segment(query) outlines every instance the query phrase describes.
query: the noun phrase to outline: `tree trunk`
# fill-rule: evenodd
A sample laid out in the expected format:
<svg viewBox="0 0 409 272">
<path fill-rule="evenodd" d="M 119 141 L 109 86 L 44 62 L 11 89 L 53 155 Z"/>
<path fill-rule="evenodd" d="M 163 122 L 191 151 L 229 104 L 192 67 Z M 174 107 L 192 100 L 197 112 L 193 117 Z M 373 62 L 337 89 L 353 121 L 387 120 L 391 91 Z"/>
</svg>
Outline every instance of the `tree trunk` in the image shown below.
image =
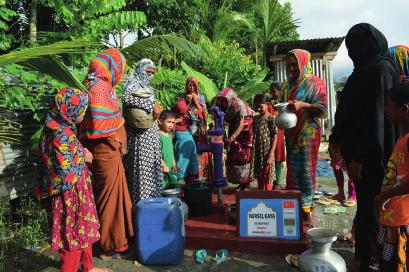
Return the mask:
<svg viewBox="0 0 409 272">
<path fill-rule="evenodd" d="M 256 67 L 256 71 L 257 73 L 259 69 L 258 68 L 258 53 L 259 55 L 258 51 L 259 51 L 258 49 L 257 38 L 254 39 L 255 45 L 255 61 Z"/>
<path fill-rule="evenodd" d="M 32 44 L 36 42 L 37 38 L 37 0 L 33 0 L 30 6 L 30 43 Z"/>
<path fill-rule="evenodd" d="M 119 35 L 120 37 L 120 47 L 121 49 L 124 48 L 124 42 L 125 36 L 123 32 L 124 31 L 120 31 Z"/>
</svg>

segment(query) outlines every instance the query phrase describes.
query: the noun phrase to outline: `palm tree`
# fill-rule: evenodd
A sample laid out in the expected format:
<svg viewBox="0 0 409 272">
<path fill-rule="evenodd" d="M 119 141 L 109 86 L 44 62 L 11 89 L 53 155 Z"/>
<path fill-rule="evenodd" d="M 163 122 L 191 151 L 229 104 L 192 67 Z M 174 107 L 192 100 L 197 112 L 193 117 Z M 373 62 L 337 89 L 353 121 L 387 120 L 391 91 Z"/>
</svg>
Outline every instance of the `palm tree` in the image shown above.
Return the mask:
<svg viewBox="0 0 409 272">
<path fill-rule="evenodd" d="M 262 32 L 259 39 L 255 39 L 255 43 L 261 45 L 264 49 L 263 60 L 263 67 L 267 66 L 266 65 L 266 51 L 268 43 L 278 40 L 283 34 L 288 32 L 297 28 L 299 20 L 297 19 L 293 19 L 293 14 L 291 11 L 291 7 L 289 4 L 281 5 L 278 0 L 259 0 L 259 11 L 262 17 L 263 23 L 263 27 Z M 256 35 L 258 33 L 253 33 Z"/>
</svg>

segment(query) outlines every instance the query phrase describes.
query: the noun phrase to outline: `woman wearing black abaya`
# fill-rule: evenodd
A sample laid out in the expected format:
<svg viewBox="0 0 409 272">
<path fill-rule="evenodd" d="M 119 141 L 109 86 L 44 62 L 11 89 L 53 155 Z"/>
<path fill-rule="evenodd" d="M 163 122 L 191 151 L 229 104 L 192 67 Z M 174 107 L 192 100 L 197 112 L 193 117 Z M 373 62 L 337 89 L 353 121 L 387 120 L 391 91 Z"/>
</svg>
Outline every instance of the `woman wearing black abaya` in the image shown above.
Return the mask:
<svg viewBox="0 0 409 272">
<path fill-rule="evenodd" d="M 378 216 L 373 204 L 374 198 L 380 191 L 384 174 L 384 167 L 390 155 L 398 133 L 394 127 L 388 123 L 384 112 L 386 92 L 399 82 L 399 75 L 398 68 L 387 52 L 388 45 L 385 36 L 378 30 L 370 24 L 362 23 L 354 26 L 349 30 L 345 40 L 349 55 L 354 64 L 354 69 L 347 81 L 343 91 L 343 98 L 337 109 L 335 119 L 336 123 L 334 133 L 340 141 L 341 152 L 348 165 L 348 174 L 356 181 L 357 199 L 357 211 L 355 219 L 356 226 L 355 231 L 356 242 L 355 255 L 360 264 L 360 271 L 368 271 L 374 253 L 378 227 Z"/>
</svg>

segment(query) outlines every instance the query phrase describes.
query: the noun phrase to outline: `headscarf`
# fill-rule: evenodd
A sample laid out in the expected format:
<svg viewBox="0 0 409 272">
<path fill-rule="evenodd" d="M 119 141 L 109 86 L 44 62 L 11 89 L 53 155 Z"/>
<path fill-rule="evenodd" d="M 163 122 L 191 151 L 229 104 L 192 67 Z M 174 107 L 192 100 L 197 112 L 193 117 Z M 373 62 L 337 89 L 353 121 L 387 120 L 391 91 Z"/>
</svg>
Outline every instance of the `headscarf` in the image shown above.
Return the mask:
<svg viewBox="0 0 409 272">
<path fill-rule="evenodd" d="M 152 79 L 153 75 L 147 73 L 146 70 L 148 68 L 157 68 L 152 60 L 144 58 L 139 61 L 132 75 L 128 80 L 124 88 L 124 93 L 146 98 L 152 98 L 153 100 L 154 93 L 153 89 L 149 85 Z"/>
<path fill-rule="evenodd" d="M 56 95 L 48 115 L 47 114 L 46 123 L 41 136 L 39 144 L 39 155 L 42 162 L 39 168 L 39 184 L 35 189 L 35 194 L 40 198 L 42 198 L 64 192 L 65 191 L 71 189 L 74 184 L 82 177 L 85 166 L 85 155 L 82 146 L 76 136 L 76 128 L 75 121 L 85 114 L 88 104 L 88 95 L 82 90 L 67 88 L 63 88 Z"/>
<path fill-rule="evenodd" d="M 290 51 L 289 51 L 287 55 L 288 56 L 293 56 L 297 59 L 298 67 L 300 72 L 299 77 L 295 79 L 291 79 L 289 75 L 289 72 L 287 70 L 287 77 L 289 80 L 289 89 L 292 90 L 293 88 L 297 88 L 299 86 L 312 74 L 312 70 L 310 62 L 310 54 L 308 51 L 301 49 L 294 49 Z"/>
<path fill-rule="evenodd" d="M 199 83 L 198 79 L 192 76 L 189 76 L 186 81 L 185 85 L 186 93 L 188 93 L 188 87 L 189 83 L 193 83 L 194 84 L 196 88 L 195 89 L 195 94 L 199 95 L 198 89 L 199 91 Z"/>
<path fill-rule="evenodd" d="M 298 79 L 290 79 L 283 88 L 283 92 L 281 92 L 281 101 L 286 101 L 297 100 L 318 106 L 323 110 L 319 113 L 301 110 L 295 113 L 297 116 L 297 125 L 293 128 L 287 130 L 287 138 L 288 142 L 294 144 L 300 134 L 305 122 L 308 118 L 315 119 L 314 123 L 319 123 L 318 118 L 324 118 L 327 113 L 327 102 L 326 87 L 324 81 L 318 77 L 313 75 L 310 62 L 310 54 L 308 51 L 300 49 L 296 49 L 289 51 L 288 55 L 294 55 L 297 61 L 300 72 Z"/>
<path fill-rule="evenodd" d="M 84 82 L 90 93 L 90 98 L 88 110 L 81 126 L 81 137 L 85 137 L 91 139 L 104 138 L 110 136 L 124 124 L 124 120 L 122 116 L 122 112 L 119 106 L 119 100 L 115 92 L 114 86 L 120 82 L 126 70 L 126 60 L 118 49 L 112 48 L 103 51 L 102 54 L 97 55 L 91 62 L 88 74 Z"/>
<path fill-rule="evenodd" d="M 348 32 L 345 39 L 346 46 L 348 50 L 348 54 L 353 62 L 355 69 L 360 69 L 358 68 L 364 67 L 376 57 L 384 56 L 385 57 L 389 57 L 387 53 L 388 43 L 384 35 L 377 29 L 373 26 L 367 23 L 361 23 L 353 26 Z"/>
<path fill-rule="evenodd" d="M 388 50 L 390 54 L 395 60 L 399 68 L 400 74 L 400 78 L 402 82 L 409 82 L 409 48 L 405 46 L 401 45 L 396 45 L 398 46 L 390 47 Z"/>
<path fill-rule="evenodd" d="M 226 99 L 228 104 L 228 108 L 226 112 L 225 118 L 227 122 L 232 122 L 233 120 L 229 120 L 231 115 L 232 116 L 239 116 L 240 120 L 248 116 L 252 116 L 253 114 L 252 110 L 247 103 L 241 100 L 233 90 L 233 89 L 229 88 L 225 88 L 219 92 L 217 96 L 219 98 L 224 98 Z"/>
</svg>

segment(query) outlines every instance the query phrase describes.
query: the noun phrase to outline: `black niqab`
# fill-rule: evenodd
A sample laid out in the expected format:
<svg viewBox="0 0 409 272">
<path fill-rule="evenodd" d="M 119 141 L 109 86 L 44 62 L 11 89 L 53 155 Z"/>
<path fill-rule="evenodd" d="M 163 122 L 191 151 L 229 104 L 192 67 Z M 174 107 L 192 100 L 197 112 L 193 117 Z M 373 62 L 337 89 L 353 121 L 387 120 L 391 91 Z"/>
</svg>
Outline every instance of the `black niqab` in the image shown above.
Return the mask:
<svg viewBox="0 0 409 272">
<path fill-rule="evenodd" d="M 352 60 L 354 64 L 355 68 L 368 64 L 374 57 L 379 56 L 388 56 L 387 51 L 388 47 L 388 43 L 384 35 L 377 29 L 371 25 L 367 23 L 361 23 L 353 26 L 348 32 L 345 39 L 346 46 L 348 50 L 348 54 Z"/>
<path fill-rule="evenodd" d="M 346 160 L 356 160 L 362 162 L 371 159 L 386 161 L 392 150 L 396 135 L 393 128 L 388 122 L 384 115 L 384 105 L 387 91 L 399 82 L 399 73 L 397 65 L 387 52 L 388 44 L 384 35 L 372 25 L 365 23 L 361 23 L 354 26 L 349 30 L 345 40 L 349 55 L 354 63 L 354 70 L 349 77 L 343 90 L 343 98 L 337 108 L 335 119 L 335 125 L 333 138 L 338 142 L 342 142 L 341 150 L 344 154 Z"/>
</svg>

